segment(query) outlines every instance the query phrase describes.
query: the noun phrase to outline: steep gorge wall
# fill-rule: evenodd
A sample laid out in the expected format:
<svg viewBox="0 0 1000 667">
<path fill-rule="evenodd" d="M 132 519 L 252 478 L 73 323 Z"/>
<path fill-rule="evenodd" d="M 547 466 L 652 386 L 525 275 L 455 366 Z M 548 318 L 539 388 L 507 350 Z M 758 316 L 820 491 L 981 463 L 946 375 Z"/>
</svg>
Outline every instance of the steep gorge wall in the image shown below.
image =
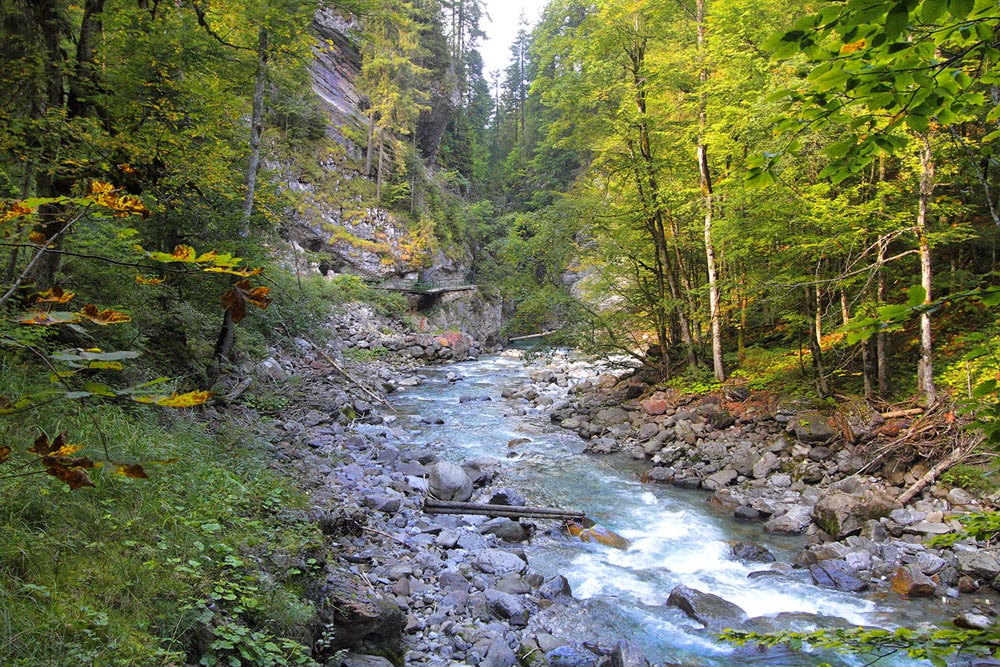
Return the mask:
<svg viewBox="0 0 1000 667">
<path fill-rule="evenodd" d="M 352 37 L 362 26 L 327 8 L 316 15 L 313 28 L 319 41 L 310 70 L 313 88 L 326 121 L 325 140 L 304 146 L 302 152 L 271 166 L 277 171 L 284 186 L 297 194 L 297 205 L 289 233 L 291 242 L 309 253 L 309 268 L 325 273 L 347 273 L 395 284 L 416 281 L 439 284 L 460 283 L 469 272 L 469 259 L 456 252 L 445 253 L 429 246 L 426 229 L 410 229 L 390 211 L 365 203 L 373 200 L 374 186 L 363 174 L 368 129 L 364 98 L 355 85 L 361 71 L 362 58 Z M 413 318 L 424 332 L 457 328 L 487 343 L 496 343 L 502 323 L 500 305 L 477 291 L 458 293 Z"/>
</svg>

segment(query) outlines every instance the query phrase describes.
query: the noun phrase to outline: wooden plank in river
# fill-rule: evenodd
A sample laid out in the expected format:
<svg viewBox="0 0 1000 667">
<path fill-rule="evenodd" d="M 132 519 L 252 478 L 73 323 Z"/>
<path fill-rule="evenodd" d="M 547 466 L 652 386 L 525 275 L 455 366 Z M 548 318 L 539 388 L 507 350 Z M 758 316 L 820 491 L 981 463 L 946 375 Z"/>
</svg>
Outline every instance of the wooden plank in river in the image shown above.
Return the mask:
<svg viewBox="0 0 1000 667">
<path fill-rule="evenodd" d="M 554 508 L 548 508 L 490 504 L 482 504 L 440 500 L 429 498 L 424 500 L 424 512 L 442 514 L 473 514 L 497 517 L 519 518 L 524 517 L 558 520 L 582 520 L 586 518 L 584 512 Z"/>
</svg>

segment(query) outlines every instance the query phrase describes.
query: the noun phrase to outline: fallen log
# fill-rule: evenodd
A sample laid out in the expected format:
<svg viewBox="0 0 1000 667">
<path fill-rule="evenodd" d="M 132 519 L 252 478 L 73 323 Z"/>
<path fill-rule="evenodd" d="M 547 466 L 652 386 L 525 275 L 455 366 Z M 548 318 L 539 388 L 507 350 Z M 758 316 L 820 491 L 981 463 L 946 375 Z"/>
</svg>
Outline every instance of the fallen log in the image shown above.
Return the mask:
<svg viewBox="0 0 1000 667">
<path fill-rule="evenodd" d="M 428 498 L 424 502 L 423 508 L 425 512 L 441 514 L 473 514 L 494 517 L 518 518 L 525 517 L 558 520 L 586 520 L 585 513 L 579 511 L 563 510 L 556 508 L 550 508 L 474 503 L 450 501 L 444 501 Z"/>
<path fill-rule="evenodd" d="M 925 413 L 925 408 L 910 408 L 908 409 L 903 409 L 880 413 L 880 416 L 885 419 L 889 419 L 903 417 L 915 416 Z"/>
</svg>

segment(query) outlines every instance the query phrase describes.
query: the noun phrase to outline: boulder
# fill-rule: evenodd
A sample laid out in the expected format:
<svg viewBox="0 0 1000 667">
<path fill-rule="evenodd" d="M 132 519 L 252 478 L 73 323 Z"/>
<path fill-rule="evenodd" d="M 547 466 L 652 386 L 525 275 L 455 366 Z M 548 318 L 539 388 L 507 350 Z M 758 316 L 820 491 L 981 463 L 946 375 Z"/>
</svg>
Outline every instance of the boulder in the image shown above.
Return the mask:
<svg viewBox="0 0 1000 667">
<path fill-rule="evenodd" d="M 572 597 L 572 593 L 570 585 L 567 579 L 562 575 L 555 575 L 547 580 L 538 588 L 538 595 L 544 599 L 554 599 L 563 596 Z"/>
<path fill-rule="evenodd" d="M 500 619 L 508 621 L 512 626 L 526 626 L 528 621 L 528 611 L 516 595 L 493 589 L 487 589 L 484 594 L 489 612 Z"/>
<path fill-rule="evenodd" d="M 622 639 L 613 647 L 610 657 L 610 667 L 649 667 L 649 662 L 643 651 L 639 645 L 629 640 Z"/>
<path fill-rule="evenodd" d="M 957 567 L 960 572 L 976 579 L 980 579 L 990 583 L 994 581 L 1000 573 L 1000 561 L 995 550 L 977 549 L 956 549 Z"/>
<path fill-rule="evenodd" d="M 869 405 L 864 399 L 860 398 L 847 402 L 840 410 L 847 428 L 846 436 L 849 442 L 854 443 L 862 442 L 871 438 L 878 427 L 882 426 L 885 422 L 880 413 Z"/>
<path fill-rule="evenodd" d="M 659 433 L 659 425 L 653 422 L 645 422 L 640 427 L 636 436 L 638 440 L 643 441 L 653 438 Z"/>
<path fill-rule="evenodd" d="M 489 501 L 490 504 L 517 506 L 527 506 L 527 501 L 525 496 L 515 489 L 505 488 L 500 488 L 494 492 Z"/>
<path fill-rule="evenodd" d="M 815 584 L 825 587 L 851 592 L 857 592 L 868 589 L 868 583 L 861 578 L 857 570 L 848 565 L 846 561 L 838 559 L 822 560 L 808 568 Z"/>
<path fill-rule="evenodd" d="M 665 414 L 669 406 L 668 402 L 661 398 L 650 398 L 639 402 L 642 409 L 647 415 L 656 416 Z"/>
<path fill-rule="evenodd" d="M 472 480 L 462 467 L 450 462 L 436 462 L 432 468 L 429 480 L 429 490 L 432 496 L 441 500 L 450 501 L 466 502 L 471 498 L 473 490 Z"/>
<path fill-rule="evenodd" d="M 628 412 L 621 408 L 617 407 L 612 407 L 601 409 L 593 419 L 596 424 L 607 426 L 628 422 L 629 418 Z"/>
<path fill-rule="evenodd" d="M 748 505 L 740 505 L 735 508 L 733 512 L 734 518 L 741 521 L 759 521 L 762 516 L 758 510 Z"/>
<path fill-rule="evenodd" d="M 734 482 L 738 476 L 735 470 L 730 468 L 726 468 L 710 475 L 702 481 L 702 487 L 710 491 L 715 491 Z"/>
<path fill-rule="evenodd" d="M 737 560 L 744 563 L 769 563 L 775 561 L 775 557 L 764 547 L 758 544 L 751 542 L 737 542 L 731 545 L 731 555 Z"/>
<path fill-rule="evenodd" d="M 779 516 L 774 516 L 765 523 L 764 527 L 765 531 L 770 532 L 788 534 L 798 534 L 803 532 L 807 529 L 811 522 L 811 508 L 804 505 L 793 505 L 787 512 Z"/>
<path fill-rule="evenodd" d="M 829 424 L 827 416 L 822 412 L 815 410 L 800 411 L 791 421 L 790 424 L 798 440 L 805 443 L 824 442 L 832 439 L 837 435 L 837 431 Z"/>
<path fill-rule="evenodd" d="M 393 667 L 392 663 L 384 657 L 372 655 L 364 655 L 353 653 L 348 653 L 339 664 L 343 667 Z"/>
<path fill-rule="evenodd" d="M 820 497 L 813 509 L 812 518 L 820 528 L 836 539 L 859 533 L 867 520 L 880 518 L 888 515 L 895 505 L 894 499 L 875 487 L 868 487 L 855 493 L 833 490 Z"/>
<path fill-rule="evenodd" d="M 494 639 L 490 645 L 483 660 L 479 663 L 479 667 L 512 667 L 517 664 L 517 659 L 514 653 L 506 643 L 502 636 Z"/>
<path fill-rule="evenodd" d="M 748 615 L 739 607 L 714 594 L 706 593 L 679 584 L 672 590 L 667 601 L 667 605 L 677 607 L 683 611 L 686 615 L 702 624 L 705 628 L 711 631 L 717 631 L 729 628 L 738 628 L 749 620 Z"/>
<path fill-rule="evenodd" d="M 916 566 L 912 564 L 902 566 L 897 569 L 891 581 L 891 587 L 894 592 L 909 597 L 933 597 L 936 588 L 935 583 Z"/>
<path fill-rule="evenodd" d="M 560 646 L 546 653 L 545 658 L 550 667 L 596 667 L 598 660 L 596 655 L 588 650 L 571 646 Z"/>
<path fill-rule="evenodd" d="M 513 572 L 523 573 L 527 568 L 527 564 L 518 556 L 510 552 L 499 549 L 485 549 L 478 554 L 475 561 L 476 567 L 482 572 L 501 576 Z"/>
<path fill-rule="evenodd" d="M 765 452 L 752 467 L 752 474 L 754 478 L 761 479 L 767 476 L 781 465 L 778 456 L 772 452 Z"/>
<path fill-rule="evenodd" d="M 348 572 L 339 572 L 327 577 L 324 587 L 324 597 L 320 605 L 320 621 L 334 628 L 331 652 L 346 648 L 362 653 L 370 651 L 398 651 L 401 644 L 404 621 L 403 614 L 396 604 L 392 603 L 373 592 Z"/>
<path fill-rule="evenodd" d="M 502 517 L 498 517 L 487 522 L 479 527 L 479 532 L 483 534 L 492 534 L 507 542 L 520 542 L 526 540 L 530 535 L 529 530 L 522 524 L 509 518 Z"/>
<path fill-rule="evenodd" d="M 718 430 L 724 430 L 735 424 L 736 419 L 727 409 L 721 409 L 710 417 L 710 422 L 713 427 Z"/>
<path fill-rule="evenodd" d="M 678 420 L 674 427 L 675 436 L 678 440 L 682 440 L 688 444 L 695 444 L 697 440 L 697 434 L 691 422 L 687 420 Z"/>
</svg>

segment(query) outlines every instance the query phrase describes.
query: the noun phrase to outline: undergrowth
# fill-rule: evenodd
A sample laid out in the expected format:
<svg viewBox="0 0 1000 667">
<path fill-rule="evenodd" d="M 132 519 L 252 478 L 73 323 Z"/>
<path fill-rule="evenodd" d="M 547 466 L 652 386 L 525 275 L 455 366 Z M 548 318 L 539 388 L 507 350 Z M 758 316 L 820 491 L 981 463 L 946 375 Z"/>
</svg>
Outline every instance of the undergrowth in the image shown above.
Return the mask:
<svg viewBox="0 0 1000 667">
<path fill-rule="evenodd" d="M 283 522 L 275 518 L 285 509 L 305 506 L 304 496 L 270 468 L 251 432 L 238 423 L 223 423 L 213 430 L 191 416 L 139 406 L 103 405 L 95 413 L 115 455 L 145 461 L 175 461 L 161 465 L 147 464 L 151 479 L 138 480 L 100 473 L 94 475 L 95 488 L 72 491 L 48 476 L 0 478 L 0 663 L 8 667 L 76 666 L 141 667 L 199 663 L 205 665 L 314 665 L 304 643 L 315 630 L 316 612 L 302 596 L 308 580 L 321 572 L 321 535 L 309 524 Z M 0 420 L 0 440 L 9 443 L 30 443 L 40 430 L 69 432 L 71 441 L 93 449 L 101 446 L 94 424 L 79 411 L 54 405 Z M 4 384 L 17 384 L 8 367 Z"/>
</svg>

